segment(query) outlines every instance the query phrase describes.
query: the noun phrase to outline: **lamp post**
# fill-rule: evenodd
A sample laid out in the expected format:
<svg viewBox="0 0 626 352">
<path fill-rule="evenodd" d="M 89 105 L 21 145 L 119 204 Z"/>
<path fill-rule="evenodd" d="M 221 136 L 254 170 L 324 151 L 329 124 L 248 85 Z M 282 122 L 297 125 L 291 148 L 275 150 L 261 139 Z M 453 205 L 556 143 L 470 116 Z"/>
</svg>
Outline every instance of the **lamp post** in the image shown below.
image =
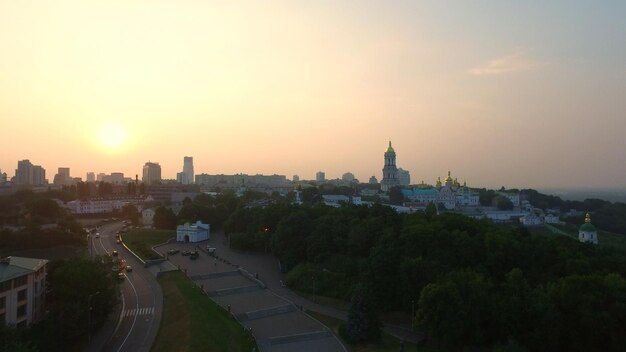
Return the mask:
<svg viewBox="0 0 626 352">
<path fill-rule="evenodd" d="M 414 331 L 415 319 L 415 301 L 413 300 L 411 301 L 412 307 L 411 312 L 412 310 L 411 317 L 411 330 Z"/>
<path fill-rule="evenodd" d="M 88 250 L 90 258 L 93 258 L 92 254 L 91 243 L 91 237 L 89 233 L 87 235 L 88 246 Z"/>
<path fill-rule="evenodd" d="M 91 314 L 92 308 L 91 303 L 91 299 L 95 296 L 101 293 L 98 291 L 94 293 L 89 295 L 88 298 L 88 326 L 87 324 L 88 332 L 88 343 L 90 343 L 91 333 Z"/>
</svg>

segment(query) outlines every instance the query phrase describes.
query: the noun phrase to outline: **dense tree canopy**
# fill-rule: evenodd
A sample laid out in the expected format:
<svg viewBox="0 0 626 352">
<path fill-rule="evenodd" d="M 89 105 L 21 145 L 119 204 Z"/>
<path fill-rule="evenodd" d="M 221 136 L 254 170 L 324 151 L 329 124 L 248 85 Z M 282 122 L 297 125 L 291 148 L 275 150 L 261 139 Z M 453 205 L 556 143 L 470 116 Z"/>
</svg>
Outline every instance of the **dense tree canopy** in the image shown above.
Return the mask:
<svg viewBox="0 0 626 352">
<path fill-rule="evenodd" d="M 442 342 L 442 348 L 454 350 L 469 346 L 480 347 L 498 346 L 540 351 L 559 350 L 614 350 L 621 342 L 621 334 L 626 324 L 621 298 L 626 270 L 626 254 L 615 248 L 594 246 L 563 236 L 530 235 L 525 228 L 518 226 L 507 227 L 450 213 L 398 215 L 392 208 L 380 205 L 366 206 L 344 205 L 338 208 L 315 205 L 296 206 L 281 202 L 258 208 L 239 207 L 226 222 L 225 231 L 233 236 L 232 246 L 249 249 L 265 250 L 269 241 L 271 250 L 288 270 L 287 284 L 307 293 L 312 291 L 311 277 L 315 277 L 317 293 L 348 300 L 359 281 L 368 286 L 373 306 L 382 311 L 410 310 L 412 301 L 416 303 L 417 325 Z M 595 338 L 585 321 L 605 328 L 601 338 Z M 582 282 L 588 283 L 585 289 L 576 289 Z M 584 297 L 575 298 L 576 291 L 585 293 Z"/>
</svg>

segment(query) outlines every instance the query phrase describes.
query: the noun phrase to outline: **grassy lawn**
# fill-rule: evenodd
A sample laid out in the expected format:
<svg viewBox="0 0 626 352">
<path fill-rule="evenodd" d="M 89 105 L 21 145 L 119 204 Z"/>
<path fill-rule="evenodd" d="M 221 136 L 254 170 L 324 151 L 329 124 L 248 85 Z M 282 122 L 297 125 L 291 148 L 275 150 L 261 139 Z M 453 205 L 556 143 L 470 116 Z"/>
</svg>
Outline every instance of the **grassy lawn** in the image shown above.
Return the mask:
<svg viewBox="0 0 626 352">
<path fill-rule="evenodd" d="M 339 328 L 344 322 L 341 320 L 313 311 L 307 310 L 307 313 L 315 318 L 334 331 L 335 334 L 340 337 L 350 352 L 395 352 L 400 351 L 400 347 L 401 341 L 394 337 L 384 332 L 380 341 L 376 343 L 371 343 L 364 345 L 349 345 L 338 333 Z M 404 352 L 413 352 L 415 351 L 424 352 L 436 351 L 433 349 L 418 347 L 414 344 L 405 341 L 404 348 Z"/>
<path fill-rule="evenodd" d="M 297 290 L 293 291 L 298 294 L 298 295 L 318 304 L 325 306 L 332 307 L 341 310 L 348 310 L 350 303 L 336 298 L 317 295 L 315 295 Z"/>
<path fill-rule="evenodd" d="M 205 295 L 198 287 L 179 271 L 163 273 L 158 280 L 162 288 L 164 297 L 163 314 L 158 334 L 151 350 L 152 352 L 183 351 L 234 351 L 250 352 L 254 348 L 259 351 L 252 337 L 225 311 Z"/>
<path fill-rule="evenodd" d="M 138 229 L 134 229 L 122 235 L 122 239 L 127 246 L 144 260 L 158 259 L 162 258 L 151 249 L 152 246 L 163 243 L 172 238 L 175 237 L 175 232 L 171 230 Z"/>
</svg>

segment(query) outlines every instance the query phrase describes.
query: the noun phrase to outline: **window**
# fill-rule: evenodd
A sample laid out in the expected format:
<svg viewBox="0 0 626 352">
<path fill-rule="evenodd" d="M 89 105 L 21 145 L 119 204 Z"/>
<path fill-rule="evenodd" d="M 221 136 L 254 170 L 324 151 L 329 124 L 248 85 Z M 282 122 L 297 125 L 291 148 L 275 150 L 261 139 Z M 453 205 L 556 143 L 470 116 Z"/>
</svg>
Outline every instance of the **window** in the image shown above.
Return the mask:
<svg viewBox="0 0 626 352">
<path fill-rule="evenodd" d="M 26 284 L 27 282 L 27 276 L 21 276 L 23 277 L 19 277 L 15 279 L 14 280 L 14 287 L 18 287 Z"/>
<path fill-rule="evenodd" d="M 11 280 L 8 280 L 1 283 L 0 284 L 0 293 L 7 291 L 11 289 Z"/>
<path fill-rule="evenodd" d="M 2 297 L 0 297 L 0 310 L 2 310 L 6 308 L 6 296 Z M 0 323 L 2 322 L 0 319 Z"/>
<path fill-rule="evenodd" d="M 20 318 L 25 316 L 27 311 L 27 304 L 22 304 L 24 305 L 19 306 L 17 310 L 17 318 Z"/>
<path fill-rule="evenodd" d="M 27 293 L 27 289 L 23 289 L 18 292 L 18 299 L 17 297 L 18 302 L 26 299 Z"/>
</svg>

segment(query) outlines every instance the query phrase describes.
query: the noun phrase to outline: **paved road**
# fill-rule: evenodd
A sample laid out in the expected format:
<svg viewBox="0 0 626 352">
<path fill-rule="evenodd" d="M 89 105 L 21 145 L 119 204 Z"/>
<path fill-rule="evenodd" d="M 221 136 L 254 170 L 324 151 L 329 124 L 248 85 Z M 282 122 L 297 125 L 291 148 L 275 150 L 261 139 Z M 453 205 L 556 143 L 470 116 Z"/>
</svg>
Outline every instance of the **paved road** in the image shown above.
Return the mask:
<svg viewBox="0 0 626 352">
<path fill-rule="evenodd" d="M 122 227 L 121 221 L 103 226 L 99 228 L 100 238 L 92 238 L 90 252 L 97 254 L 110 254 L 113 250 L 117 250 L 121 260 L 125 260 L 127 265 L 131 266 L 133 270 L 125 273 L 126 277 L 121 285 L 122 297 L 122 303 L 121 308 L 117 310 L 119 317 L 114 327 L 110 326 L 113 331 L 112 336 L 106 341 L 106 330 L 95 338 L 86 350 L 91 351 L 111 351 L 115 352 L 128 351 L 149 351 L 154 341 L 161 320 L 163 298 L 160 286 L 151 272 L 144 268 L 143 264 L 122 246 L 116 243 L 115 233 Z M 109 329 L 108 334 L 112 334 Z"/>
</svg>

